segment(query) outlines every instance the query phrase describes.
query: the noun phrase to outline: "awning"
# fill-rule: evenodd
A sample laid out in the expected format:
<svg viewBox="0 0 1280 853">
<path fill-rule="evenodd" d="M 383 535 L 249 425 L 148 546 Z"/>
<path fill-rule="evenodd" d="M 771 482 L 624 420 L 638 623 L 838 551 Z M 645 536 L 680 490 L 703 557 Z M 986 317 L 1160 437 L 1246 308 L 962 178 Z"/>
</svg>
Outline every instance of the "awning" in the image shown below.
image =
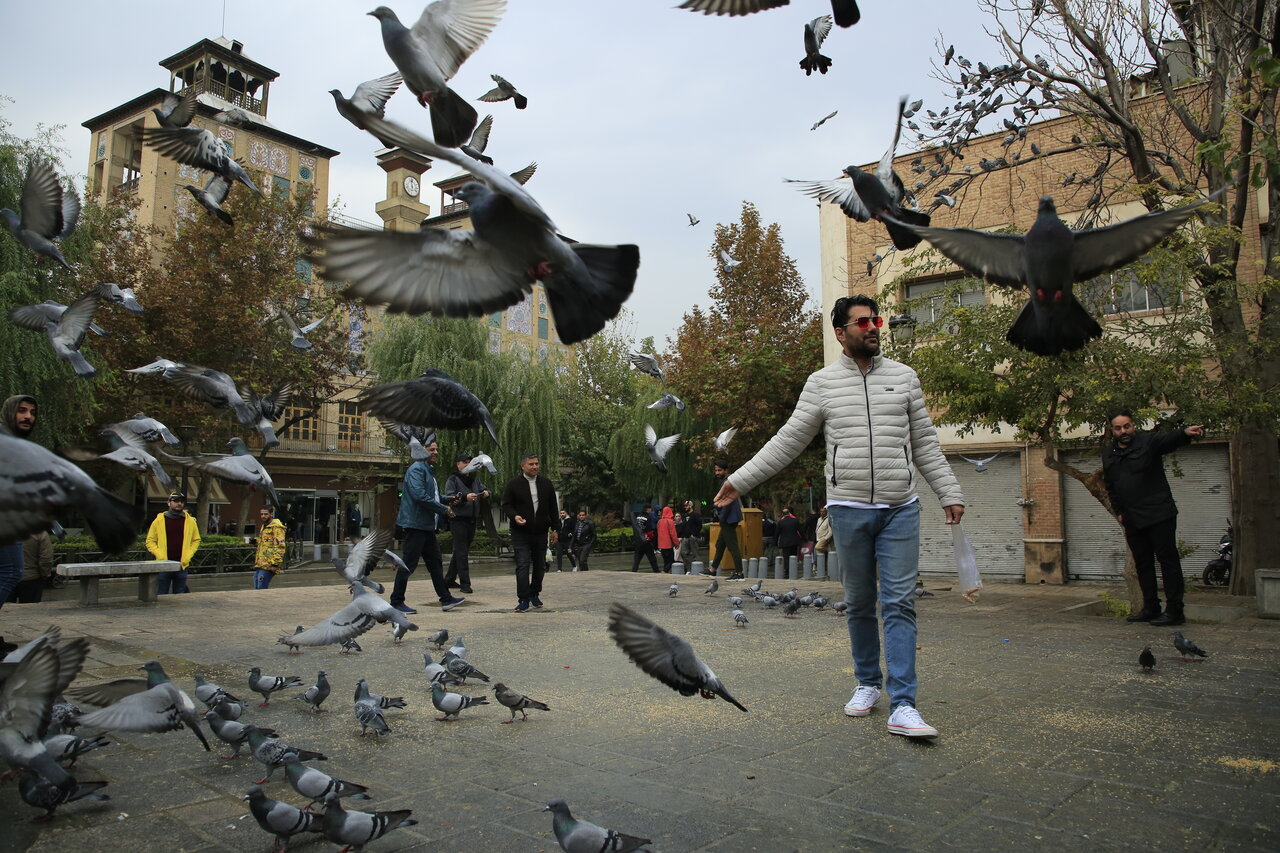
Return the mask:
<svg viewBox="0 0 1280 853">
<path fill-rule="evenodd" d="M 170 493 L 155 476 L 150 475 L 146 476 L 146 495 L 148 501 L 165 501 Z M 204 478 L 205 488 L 210 491 L 210 504 L 228 504 L 229 501 L 220 482 L 212 478 Z M 192 491 L 189 502 L 193 507 L 198 499 L 197 482 L 193 480 L 188 483 Z M 175 476 L 175 483 L 180 483 L 180 477 Z"/>
</svg>

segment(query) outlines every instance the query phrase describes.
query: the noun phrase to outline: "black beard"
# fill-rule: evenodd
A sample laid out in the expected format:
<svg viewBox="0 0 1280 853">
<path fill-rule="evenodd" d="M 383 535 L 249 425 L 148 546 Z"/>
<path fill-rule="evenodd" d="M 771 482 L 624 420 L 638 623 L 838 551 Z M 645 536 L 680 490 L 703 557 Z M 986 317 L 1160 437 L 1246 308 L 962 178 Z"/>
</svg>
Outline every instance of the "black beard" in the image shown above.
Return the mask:
<svg viewBox="0 0 1280 853">
<path fill-rule="evenodd" d="M 869 343 L 864 340 L 861 342 L 850 342 L 850 348 L 849 355 L 854 358 L 872 358 L 880 355 L 880 346 L 878 340 L 873 343 Z"/>
</svg>

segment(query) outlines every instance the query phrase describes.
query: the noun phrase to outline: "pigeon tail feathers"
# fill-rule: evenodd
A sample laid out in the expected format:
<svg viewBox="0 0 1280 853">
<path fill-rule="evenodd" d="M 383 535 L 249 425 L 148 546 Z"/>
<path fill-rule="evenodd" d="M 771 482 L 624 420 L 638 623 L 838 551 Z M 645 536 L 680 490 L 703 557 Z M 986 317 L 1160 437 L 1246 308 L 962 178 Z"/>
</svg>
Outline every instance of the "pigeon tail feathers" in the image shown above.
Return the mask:
<svg viewBox="0 0 1280 853">
<path fill-rule="evenodd" d="M 467 101 L 451 89 L 446 87 L 442 94 L 438 95 L 430 105 L 430 114 L 434 139 L 437 144 L 449 148 L 456 148 L 469 141 L 478 121 L 478 113 Z"/>
</svg>

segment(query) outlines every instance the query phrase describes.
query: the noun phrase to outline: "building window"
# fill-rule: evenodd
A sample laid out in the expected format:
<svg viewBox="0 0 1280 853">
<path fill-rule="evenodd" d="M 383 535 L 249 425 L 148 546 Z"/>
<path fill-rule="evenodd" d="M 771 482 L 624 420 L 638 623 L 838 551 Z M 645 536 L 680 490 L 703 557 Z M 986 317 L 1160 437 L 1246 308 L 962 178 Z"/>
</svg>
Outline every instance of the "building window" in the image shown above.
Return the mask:
<svg viewBox="0 0 1280 853">
<path fill-rule="evenodd" d="M 491 353 L 496 354 L 501 352 L 501 337 L 499 333 L 495 332 L 490 332 L 488 344 L 488 351 Z"/>
<path fill-rule="evenodd" d="M 313 413 L 309 414 L 302 407 L 290 406 L 285 409 L 284 420 L 287 422 L 296 417 L 302 418 L 293 423 L 286 429 L 283 437 L 290 440 L 305 441 L 316 441 L 318 437 L 318 422 Z"/>
<path fill-rule="evenodd" d="M 910 311 L 920 325 L 928 325 L 938 320 L 952 304 L 967 307 L 983 307 L 986 303 L 985 292 L 980 281 L 974 279 L 967 289 L 958 294 L 944 292 L 951 285 L 963 278 L 958 276 L 932 281 L 912 283 L 907 285 L 905 295 L 907 300 L 913 303 Z M 918 300 L 923 300 L 918 304 L 914 304 Z"/>
<path fill-rule="evenodd" d="M 538 338 L 544 340 L 548 339 L 549 335 L 549 326 L 548 319 L 544 317 L 539 317 L 537 321 L 538 334 Z"/>
<path fill-rule="evenodd" d="M 502 324 L 502 312 L 494 312 L 488 316 L 488 325 L 492 328 L 501 328 Z"/>
<path fill-rule="evenodd" d="M 1080 286 L 1080 299 L 1091 308 L 1100 308 L 1105 315 L 1113 315 L 1161 309 L 1179 304 L 1183 301 L 1182 288 L 1178 283 L 1161 281 L 1143 283 L 1139 278 L 1137 266 L 1133 265 L 1092 279 Z"/>
<path fill-rule="evenodd" d="M 301 166 L 299 169 L 299 177 L 305 181 L 311 181 L 313 176 L 312 170 L 306 166 Z"/>
<path fill-rule="evenodd" d="M 280 198 L 287 198 L 290 188 L 290 182 L 287 178 L 283 178 L 278 176 L 272 176 L 273 188 L 273 196 Z"/>
<path fill-rule="evenodd" d="M 362 449 L 363 415 L 353 400 L 338 403 L 337 445 L 340 450 L 351 451 L 358 451 Z"/>
<path fill-rule="evenodd" d="M 507 330 L 527 335 L 532 333 L 532 298 L 527 293 L 524 299 L 507 310 L 506 325 Z"/>
</svg>

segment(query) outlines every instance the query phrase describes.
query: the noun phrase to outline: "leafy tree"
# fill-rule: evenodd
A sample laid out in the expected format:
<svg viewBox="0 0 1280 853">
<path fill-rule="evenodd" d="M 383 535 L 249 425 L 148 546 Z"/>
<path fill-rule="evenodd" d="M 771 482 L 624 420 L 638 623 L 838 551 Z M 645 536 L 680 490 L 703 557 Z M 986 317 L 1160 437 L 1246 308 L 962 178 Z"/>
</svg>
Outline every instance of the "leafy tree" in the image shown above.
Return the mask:
<svg viewBox="0 0 1280 853">
<path fill-rule="evenodd" d="M 706 311 L 697 305 L 686 314 L 663 360 L 668 386 L 688 404 L 687 420 L 695 430 L 685 434 L 684 450 L 693 470 L 709 472 L 714 458 L 726 456 L 731 469 L 752 456 L 787 421 L 808 375 L 822 366 L 821 316 L 808 305 L 808 294 L 791 258 L 785 252 L 780 227 L 775 223 L 764 225 L 756 206 L 744 201 L 739 222 L 716 226 L 714 241 L 708 252 L 715 265 L 716 282 L 709 290 L 713 303 Z M 768 483 L 768 489 L 779 502 L 799 502 L 805 482 L 815 476 L 820 481 L 824 451 L 820 440 Z M 735 424 L 740 429 L 726 453 L 718 453 L 713 446 L 714 437 Z M 711 489 L 710 475 L 700 475 L 694 495 Z M 722 250 L 739 263 L 730 270 L 721 260 Z"/>
<path fill-rule="evenodd" d="M 1202 207 L 1197 218 L 1205 226 L 1196 239 L 1188 280 L 1207 307 L 1206 325 L 1220 381 L 1216 389 L 1231 437 L 1236 565 L 1231 591 L 1251 595 L 1256 567 L 1280 564 L 1280 540 L 1271 533 L 1272 522 L 1280 513 L 1280 452 L 1275 437 L 1280 410 L 1280 262 L 1275 242 L 1280 232 L 1280 143 L 1276 131 L 1276 107 L 1280 86 L 1280 26 L 1276 0 L 978 0 L 991 19 L 1001 61 L 988 64 L 965 59 L 962 44 L 955 60 L 938 65 L 939 78 L 955 86 L 955 102 L 929 116 L 919 138 L 939 152 L 935 163 L 921 164 L 918 191 L 923 199 L 940 190 L 961 198 L 990 172 L 1031 168 L 1035 185 L 1059 178 L 1087 225 L 1109 204 L 1135 199 L 1151 211 L 1205 193 L 1225 190 L 1221 204 Z M 972 136 L 986 134 L 997 120 L 1010 122 L 1011 134 L 978 164 L 957 162 Z M 1037 126 L 1037 136 L 1025 133 L 1024 122 L 1044 111 L 1071 119 Z"/>
</svg>

